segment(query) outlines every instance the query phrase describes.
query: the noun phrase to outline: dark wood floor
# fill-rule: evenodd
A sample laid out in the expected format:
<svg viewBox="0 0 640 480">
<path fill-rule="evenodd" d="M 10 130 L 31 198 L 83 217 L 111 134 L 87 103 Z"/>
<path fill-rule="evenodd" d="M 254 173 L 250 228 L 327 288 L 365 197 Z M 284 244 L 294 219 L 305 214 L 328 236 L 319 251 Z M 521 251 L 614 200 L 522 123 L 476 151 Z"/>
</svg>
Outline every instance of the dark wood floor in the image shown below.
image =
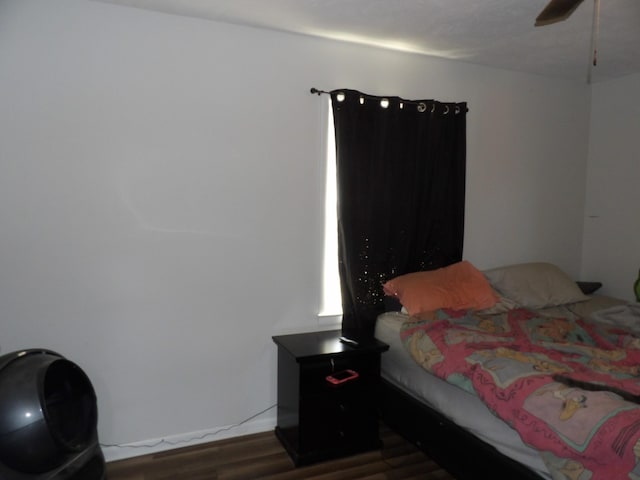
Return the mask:
<svg viewBox="0 0 640 480">
<path fill-rule="evenodd" d="M 455 480 L 451 476 L 415 447 L 382 425 L 380 434 L 384 444 L 381 450 L 298 468 L 294 467 L 289 457 L 273 433 L 268 432 L 222 440 L 206 444 L 136 457 L 107 464 L 108 480 L 328 480 L 406 480 L 410 479 L 435 480 Z"/>
</svg>

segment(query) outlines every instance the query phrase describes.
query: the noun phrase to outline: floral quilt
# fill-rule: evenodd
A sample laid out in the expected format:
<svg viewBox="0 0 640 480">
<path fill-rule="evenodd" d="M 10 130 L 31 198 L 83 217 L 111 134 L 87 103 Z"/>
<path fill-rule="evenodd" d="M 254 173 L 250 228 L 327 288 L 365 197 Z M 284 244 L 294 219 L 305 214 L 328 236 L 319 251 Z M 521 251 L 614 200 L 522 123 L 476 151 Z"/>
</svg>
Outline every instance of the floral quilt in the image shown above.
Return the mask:
<svg viewBox="0 0 640 480">
<path fill-rule="evenodd" d="M 486 316 L 468 311 L 438 310 L 432 320 L 406 322 L 401 331 L 402 342 L 417 362 L 428 371 L 443 379 L 477 395 L 500 418 L 518 431 L 524 442 L 538 450 L 554 479 L 591 480 L 640 479 L 640 339 L 629 329 L 579 320 L 541 316 L 530 310 L 516 309 L 503 314 Z"/>
</svg>

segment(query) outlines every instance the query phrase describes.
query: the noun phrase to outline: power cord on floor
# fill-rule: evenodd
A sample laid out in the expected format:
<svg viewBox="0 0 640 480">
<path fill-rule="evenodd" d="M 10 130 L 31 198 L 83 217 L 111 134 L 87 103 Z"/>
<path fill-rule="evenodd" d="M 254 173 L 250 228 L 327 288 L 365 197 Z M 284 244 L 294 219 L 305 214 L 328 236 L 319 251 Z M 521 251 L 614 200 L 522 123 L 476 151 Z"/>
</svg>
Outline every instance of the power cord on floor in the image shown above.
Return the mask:
<svg viewBox="0 0 640 480">
<path fill-rule="evenodd" d="M 261 411 L 237 423 L 219 429 L 215 431 L 206 433 L 202 435 L 188 438 L 176 441 L 167 440 L 163 438 L 152 444 L 138 444 L 134 445 L 128 444 L 114 444 L 100 443 L 101 447 L 133 448 L 153 448 L 162 445 L 176 446 L 198 440 L 202 440 L 211 437 L 213 437 L 223 432 L 229 431 L 242 425 L 248 422 L 274 408 L 278 405 L 274 404 Z"/>
</svg>

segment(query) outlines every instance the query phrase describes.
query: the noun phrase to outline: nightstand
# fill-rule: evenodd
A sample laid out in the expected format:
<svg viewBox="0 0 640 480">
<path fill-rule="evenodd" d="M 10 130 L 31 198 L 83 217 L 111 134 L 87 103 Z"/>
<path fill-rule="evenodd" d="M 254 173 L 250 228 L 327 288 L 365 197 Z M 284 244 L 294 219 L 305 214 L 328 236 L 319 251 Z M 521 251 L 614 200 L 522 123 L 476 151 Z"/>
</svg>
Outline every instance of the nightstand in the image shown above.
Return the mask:
<svg viewBox="0 0 640 480">
<path fill-rule="evenodd" d="M 288 335 L 274 336 L 273 341 L 278 345 L 277 422 L 275 433 L 297 466 L 380 448 L 377 405 L 380 368 L 380 355 L 390 347 L 386 344 L 374 339 L 369 342 L 354 346 L 340 342 L 341 331 L 326 331 Z M 335 385 L 325 379 L 329 375 L 347 369 L 354 370 L 358 374 L 357 378 Z"/>
</svg>

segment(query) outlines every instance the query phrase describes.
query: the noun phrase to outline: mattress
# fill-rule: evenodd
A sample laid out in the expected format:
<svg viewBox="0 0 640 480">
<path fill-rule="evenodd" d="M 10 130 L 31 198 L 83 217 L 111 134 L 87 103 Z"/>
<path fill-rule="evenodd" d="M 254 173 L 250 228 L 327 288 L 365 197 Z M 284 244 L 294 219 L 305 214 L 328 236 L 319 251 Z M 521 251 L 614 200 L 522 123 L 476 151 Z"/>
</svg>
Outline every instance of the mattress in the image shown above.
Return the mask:
<svg viewBox="0 0 640 480">
<path fill-rule="evenodd" d="M 409 317 L 403 313 L 389 312 L 378 317 L 375 332 L 375 337 L 391 346 L 381 357 L 381 377 L 447 417 L 505 455 L 525 465 L 544 478 L 552 479 L 537 451 L 525 445 L 516 431 L 494 415 L 479 398 L 428 373 L 414 361 L 402 344 L 399 333 L 402 323 Z"/>
</svg>

